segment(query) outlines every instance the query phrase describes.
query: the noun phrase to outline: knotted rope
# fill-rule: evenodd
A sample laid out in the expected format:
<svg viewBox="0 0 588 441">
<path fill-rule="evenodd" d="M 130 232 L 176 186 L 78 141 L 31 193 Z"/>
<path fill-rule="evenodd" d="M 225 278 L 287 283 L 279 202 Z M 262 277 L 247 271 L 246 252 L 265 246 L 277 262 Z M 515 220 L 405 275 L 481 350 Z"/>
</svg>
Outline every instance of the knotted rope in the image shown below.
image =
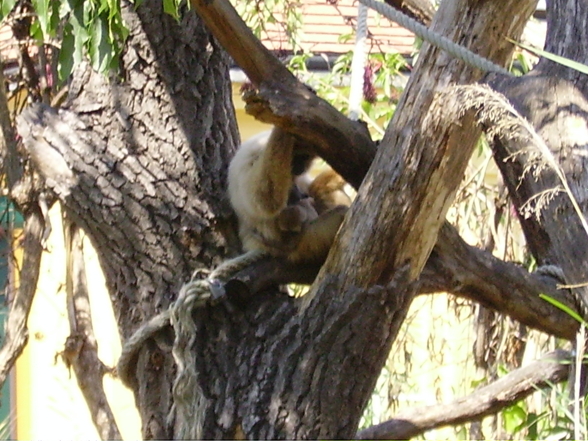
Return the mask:
<svg viewBox="0 0 588 441">
<path fill-rule="evenodd" d="M 263 251 L 252 251 L 224 262 L 205 279 L 198 279 L 203 271 L 196 271 L 191 278 L 181 289 L 177 298 L 168 309 L 154 316 L 140 327 L 124 344 L 117 368 L 119 378 L 128 386 L 132 383 L 135 371 L 133 363 L 144 343 L 167 326 L 172 326 L 175 334 L 172 353 L 177 366 L 177 371 L 172 390 L 174 401 L 168 417 L 168 423 L 171 425 L 174 418 L 177 423 L 179 439 L 201 439 L 201 414 L 206 410 L 206 399 L 199 385 L 197 373 L 195 368 L 196 358 L 193 347 L 196 336 L 197 326 L 192 315 L 193 311 L 225 296 L 224 283 L 232 278 L 235 274 L 267 256 Z"/>
</svg>

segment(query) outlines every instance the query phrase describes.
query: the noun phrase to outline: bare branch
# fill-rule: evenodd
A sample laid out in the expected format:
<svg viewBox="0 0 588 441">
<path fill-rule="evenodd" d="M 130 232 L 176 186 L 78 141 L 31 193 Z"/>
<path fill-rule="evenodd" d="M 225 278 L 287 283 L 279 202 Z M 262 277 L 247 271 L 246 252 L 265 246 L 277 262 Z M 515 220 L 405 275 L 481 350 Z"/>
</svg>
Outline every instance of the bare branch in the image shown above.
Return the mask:
<svg viewBox="0 0 588 441">
<path fill-rule="evenodd" d="M 408 439 L 419 435 L 428 430 L 439 427 L 464 423 L 495 413 L 542 388 L 551 386 L 568 378 L 570 368 L 571 354 L 562 350 L 557 350 L 546 355 L 539 360 L 516 370 L 488 385 L 480 388 L 469 395 L 449 403 L 410 409 L 399 413 L 394 419 L 361 431 L 357 435 L 358 439 Z"/>
<path fill-rule="evenodd" d="M 25 216 L 23 249 L 24 247 L 24 258 L 19 280 L 19 286 L 15 297 L 11 304 L 7 321 L 5 338 L 0 353 L 0 384 L 3 384 L 8 374 L 27 342 L 28 338 L 27 320 L 37 286 L 42 252 L 42 238 L 44 230 L 43 217 L 39 212 L 33 211 Z"/>
<path fill-rule="evenodd" d="M 83 251 L 83 236 L 80 228 L 66 218 L 64 224 L 66 247 L 67 270 L 66 275 L 66 284 L 68 304 L 68 313 L 70 325 L 70 335 L 67 339 L 62 356 L 67 366 L 73 368 L 80 388 L 88 406 L 94 424 L 102 440 L 117 439 L 122 439 L 103 387 L 103 375 L 109 370 L 98 357 L 96 340 L 94 335 L 88 294 Z"/>
<path fill-rule="evenodd" d="M 437 243 L 421 275 L 419 293 L 447 292 L 479 302 L 492 309 L 507 315 L 528 326 L 558 337 L 573 340 L 579 325 L 572 317 L 540 298 L 541 293 L 573 308 L 577 308 L 575 299 L 569 290 L 562 290 L 557 288 L 558 281 L 540 274 L 530 273 L 523 267 L 497 258 L 487 251 L 468 245 L 459 235 L 455 228 L 446 222 L 440 231 Z"/>
</svg>

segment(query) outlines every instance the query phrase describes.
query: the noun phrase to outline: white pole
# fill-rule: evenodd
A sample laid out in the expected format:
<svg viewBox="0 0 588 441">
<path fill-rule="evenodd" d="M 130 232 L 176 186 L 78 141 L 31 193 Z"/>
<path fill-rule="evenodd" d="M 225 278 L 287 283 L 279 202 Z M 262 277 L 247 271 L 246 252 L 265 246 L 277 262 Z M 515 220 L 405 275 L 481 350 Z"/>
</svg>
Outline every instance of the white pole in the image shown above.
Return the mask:
<svg viewBox="0 0 588 441">
<path fill-rule="evenodd" d="M 359 2 L 357 21 L 356 40 L 351 68 L 351 78 L 349 102 L 349 118 L 353 120 L 358 120 L 361 113 L 361 108 L 363 97 L 364 74 L 366 58 L 366 49 L 365 49 L 367 34 L 367 25 L 368 7 Z"/>
</svg>

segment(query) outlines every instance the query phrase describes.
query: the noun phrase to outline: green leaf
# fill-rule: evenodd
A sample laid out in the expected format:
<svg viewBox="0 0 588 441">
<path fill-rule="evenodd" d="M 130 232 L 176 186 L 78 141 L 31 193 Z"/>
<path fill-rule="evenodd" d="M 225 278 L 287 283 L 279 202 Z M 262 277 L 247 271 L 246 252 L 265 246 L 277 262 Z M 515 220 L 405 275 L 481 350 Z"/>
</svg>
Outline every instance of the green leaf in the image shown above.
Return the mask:
<svg viewBox="0 0 588 441">
<path fill-rule="evenodd" d="M 114 50 L 112 44 L 108 39 L 108 28 L 104 20 L 100 17 L 96 17 L 91 28 L 89 44 L 89 55 L 93 69 L 104 74 L 106 72 L 111 64 Z"/>
<path fill-rule="evenodd" d="M 540 294 L 540 298 L 541 298 L 559 309 L 563 311 L 582 324 L 586 324 L 583 318 L 575 311 L 566 305 L 551 297 L 545 294 Z"/>
<path fill-rule="evenodd" d="M 61 7 L 62 0 L 51 0 L 50 3 L 49 15 L 48 20 L 48 24 L 47 35 L 54 37 L 57 35 L 57 30 L 60 24 L 60 18 L 59 14 Z"/>
<path fill-rule="evenodd" d="M 509 40 L 514 44 L 524 49 L 537 55 L 558 63 L 562 65 L 576 70 L 584 74 L 588 74 L 588 66 L 584 64 L 577 62 L 561 56 L 556 55 L 551 53 L 520 42 L 517 42 L 513 40 Z"/>
<path fill-rule="evenodd" d="M 42 41 L 43 39 L 43 34 L 40 23 L 40 22 L 36 20 L 31 23 L 31 24 L 29 32 L 31 37 L 35 40 Z"/>
<path fill-rule="evenodd" d="M 176 0 L 163 0 L 163 6 L 164 12 L 172 16 L 174 19 L 179 20 L 179 11 L 178 6 L 179 6 Z"/>
<path fill-rule="evenodd" d="M 538 426 L 539 419 L 539 415 L 533 412 L 529 412 L 527 419 L 527 423 L 528 427 L 526 437 L 526 439 L 535 440 L 539 439 Z"/>
<path fill-rule="evenodd" d="M 0 20 L 1 20 L 5 17 L 11 12 L 14 7 L 16 0 L 3 0 L 1 1 L 0 10 Z"/>
<path fill-rule="evenodd" d="M 505 409 L 501 413 L 503 418 L 503 422 L 504 428 L 509 434 L 513 434 L 519 431 L 523 426 L 527 419 L 527 415 L 524 409 L 521 404 L 518 403 Z"/>
<path fill-rule="evenodd" d="M 75 38 L 72 23 L 67 23 L 64 28 L 62 42 L 58 60 L 58 77 L 60 81 L 65 81 L 70 75 L 73 69 L 74 63 Z"/>
<path fill-rule="evenodd" d="M 43 35 L 43 38 L 47 38 L 49 35 L 50 11 L 50 0 L 32 0 L 32 4 L 35 11 L 36 11 L 41 31 Z"/>
</svg>

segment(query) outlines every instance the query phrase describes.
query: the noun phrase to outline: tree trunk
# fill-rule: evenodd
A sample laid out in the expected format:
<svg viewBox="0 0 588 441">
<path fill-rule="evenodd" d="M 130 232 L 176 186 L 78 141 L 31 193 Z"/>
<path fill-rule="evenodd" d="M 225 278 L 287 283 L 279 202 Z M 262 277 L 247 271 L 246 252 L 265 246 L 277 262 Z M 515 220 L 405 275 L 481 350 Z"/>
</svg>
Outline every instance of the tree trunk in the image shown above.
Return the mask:
<svg viewBox="0 0 588 441">
<path fill-rule="evenodd" d="M 553 167 L 549 165 L 545 155 L 539 154 L 535 146 L 495 143 L 494 148 L 495 156 L 517 210 L 530 249 L 540 265 L 555 265 L 562 269 L 562 283 L 579 284 L 575 290 L 577 300 L 584 313 L 588 312 L 588 287 L 584 284 L 588 278 L 588 233 L 582 225 L 579 214 L 574 210 L 570 198 L 563 190 L 562 184 Z M 585 217 L 588 205 L 588 145 L 586 141 L 588 134 L 588 76 L 546 59 L 541 59 L 540 63 L 527 75 L 517 78 L 490 77 L 490 85 L 506 95 L 515 107 L 534 127 L 544 140 L 562 171 Z M 588 4 L 582 1 L 568 0 L 550 0 L 547 4 L 547 16 L 548 30 L 545 50 L 588 65 Z"/>
<path fill-rule="evenodd" d="M 226 54 L 210 36 L 194 13 L 185 13 L 180 24 L 163 12 L 160 0 L 147 0 L 140 7 L 124 2 L 124 17 L 131 31 L 118 74 L 107 78 L 83 65 L 77 70 L 65 109 L 57 112 L 42 107 L 28 117 L 49 127 L 44 131 L 41 126 L 32 129 L 29 151 L 50 187 L 64 201 L 67 211 L 86 230 L 98 252 L 112 298 L 123 338 L 127 337 L 144 321 L 168 306 L 196 268 L 211 268 L 227 254 L 227 232 L 232 231 L 230 211 L 224 195 L 227 162 L 238 142 Z M 144 438 L 168 439 L 175 435 L 167 419 L 172 405 L 171 386 L 175 370 L 169 347 L 162 342 L 151 342 L 138 357 L 134 393 L 142 417 Z"/>
<path fill-rule="evenodd" d="M 481 74 L 429 48 L 421 53 L 421 65 L 415 70 L 402 103 L 375 160 L 336 243 L 311 292 L 300 300 L 274 299 L 248 306 L 242 313 L 244 318 L 234 314 L 229 322 L 222 308 L 200 313 L 196 319 L 200 325 L 196 338 L 200 380 L 207 403 L 202 433 L 205 438 L 214 438 L 242 431 L 249 437 L 258 439 L 277 438 L 349 438 L 353 436 L 363 410 L 413 295 L 416 280 L 429 254 L 479 132 L 473 129 L 471 116 L 455 126 L 440 125 L 439 114 L 431 115 L 426 111 L 434 100 L 434 84 L 475 81 Z M 504 20 L 496 3 L 458 2 L 440 8 L 436 29 L 482 54 L 504 64 L 511 48 L 502 36 L 517 37 L 532 11 L 533 2 L 511 2 L 508 6 L 514 12 L 512 21 Z M 205 320 L 203 316 L 217 314 L 219 319 Z M 422 127 L 431 127 L 424 135 Z"/>
</svg>

